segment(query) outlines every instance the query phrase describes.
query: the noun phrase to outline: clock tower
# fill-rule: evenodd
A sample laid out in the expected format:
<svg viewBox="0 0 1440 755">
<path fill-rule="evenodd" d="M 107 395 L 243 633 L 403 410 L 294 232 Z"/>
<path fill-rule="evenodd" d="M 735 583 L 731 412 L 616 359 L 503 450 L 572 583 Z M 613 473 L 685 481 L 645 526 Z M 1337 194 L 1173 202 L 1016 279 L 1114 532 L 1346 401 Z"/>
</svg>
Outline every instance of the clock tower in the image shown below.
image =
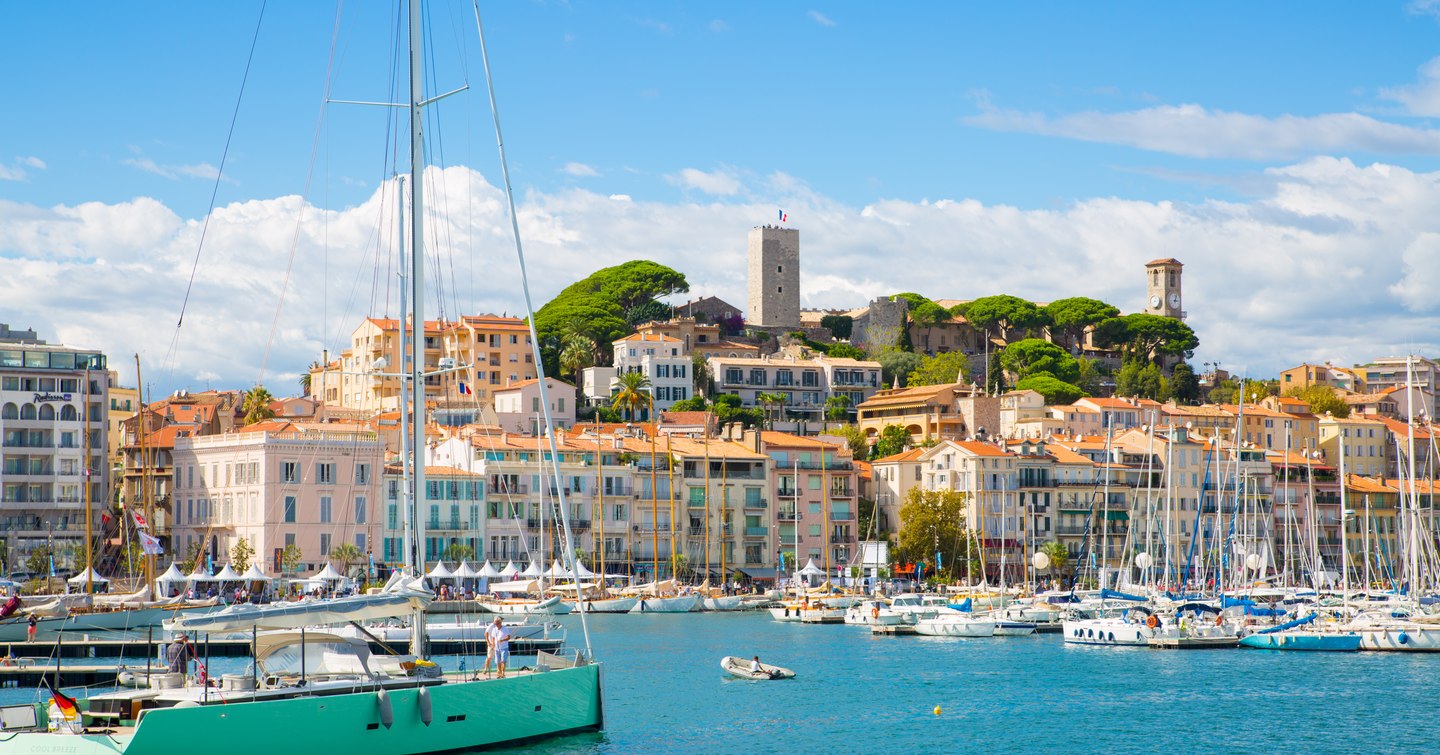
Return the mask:
<svg viewBox="0 0 1440 755">
<path fill-rule="evenodd" d="M 1182 263 L 1173 258 L 1155 259 L 1145 264 L 1147 276 L 1146 299 L 1143 313 L 1175 318 L 1183 320 L 1186 314 L 1182 309 L 1181 286 Z"/>
</svg>

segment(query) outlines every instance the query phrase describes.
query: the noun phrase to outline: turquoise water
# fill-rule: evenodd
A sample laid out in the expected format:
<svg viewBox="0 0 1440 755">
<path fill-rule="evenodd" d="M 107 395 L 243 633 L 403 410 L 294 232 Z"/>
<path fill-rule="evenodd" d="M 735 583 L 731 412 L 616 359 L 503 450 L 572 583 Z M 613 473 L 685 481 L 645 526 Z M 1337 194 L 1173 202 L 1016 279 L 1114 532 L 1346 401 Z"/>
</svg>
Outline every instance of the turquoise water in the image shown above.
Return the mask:
<svg viewBox="0 0 1440 755">
<path fill-rule="evenodd" d="M 592 616 L 592 640 L 605 668 L 606 731 L 531 744 L 525 751 L 552 754 L 657 752 L 1039 752 L 1422 752 L 1440 749 L 1440 655 L 1291 653 L 1248 650 L 1177 651 L 1066 646 L 1057 634 L 1018 638 L 962 639 L 872 636 L 867 629 L 838 625 L 814 626 L 775 622 L 766 613 Z M 753 682 L 727 678 L 717 665 L 722 655 L 753 655 L 798 672 L 795 681 Z M 214 673 L 243 670 L 249 659 L 214 659 Z M 0 702 L 33 698 L 33 690 L 0 690 Z M 572 643 L 579 642 L 578 619 L 569 617 Z M 459 659 L 441 659 L 451 669 Z"/>
</svg>

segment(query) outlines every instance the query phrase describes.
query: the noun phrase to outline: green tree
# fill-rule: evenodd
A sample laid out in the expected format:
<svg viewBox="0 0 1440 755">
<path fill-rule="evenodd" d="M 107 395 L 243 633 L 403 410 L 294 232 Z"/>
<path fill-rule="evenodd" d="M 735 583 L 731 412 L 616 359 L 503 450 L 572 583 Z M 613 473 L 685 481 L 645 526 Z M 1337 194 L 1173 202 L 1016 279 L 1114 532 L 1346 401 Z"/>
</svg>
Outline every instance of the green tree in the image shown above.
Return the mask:
<svg viewBox="0 0 1440 755">
<path fill-rule="evenodd" d="M 843 420 L 848 416 L 852 405 L 852 401 L 848 395 L 838 394 L 827 398 L 825 404 L 825 414 L 827 419 L 834 420 Z"/>
<path fill-rule="evenodd" d="M 1048 374 L 1061 382 L 1072 383 L 1079 378 L 1079 366 L 1077 360 L 1069 353 L 1060 347 L 1043 339 L 1031 338 L 1010 343 L 998 356 L 1003 367 L 1016 375 L 1019 380 L 1033 375 Z"/>
<path fill-rule="evenodd" d="M 1005 392 L 1007 388 L 1003 367 L 997 357 L 991 356 L 988 361 L 988 367 L 986 377 L 986 388 L 990 395 L 994 396 L 999 395 Z"/>
<path fill-rule="evenodd" d="M 1105 380 L 1109 375 L 1109 370 L 1096 360 L 1081 357 L 1077 361 L 1077 370 L 1078 376 L 1074 384 L 1088 395 L 1095 395 L 1100 392 Z"/>
<path fill-rule="evenodd" d="M 295 574 L 302 559 L 302 552 L 298 545 L 294 543 L 289 543 L 281 550 L 280 557 L 281 570 L 283 574 Z"/>
<path fill-rule="evenodd" d="M 702 354 L 692 354 L 692 375 L 693 397 L 706 397 L 712 394 L 712 372 L 708 361 Z"/>
<path fill-rule="evenodd" d="M 994 295 L 956 306 L 952 311 L 965 317 L 973 326 L 991 334 L 1007 339 L 1012 329 L 1022 329 L 1028 332 L 1037 330 L 1049 324 L 1049 316 L 1031 302 L 1011 295 Z"/>
<path fill-rule="evenodd" d="M 298 381 L 302 391 L 302 395 L 306 396 L 310 396 L 313 383 L 313 373 L 319 369 L 320 365 L 318 361 L 313 361 L 310 365 L 300 376 Z"/>
<path fill-rule="evenodd" d="M 1042 394 L 1047 405 L 1059 405 L 1070 404 L 1086 395 L 1080 388 L 1070 383 L 1062 381 L 1047 373 L 1039 373 L 1022 378 L 1015 386 L 1015 390 L 1033 390 Z"/>
<path fill-rule="evenodd" d="M 688 558 L 684 553 L 676 552 L 671 555 L 670 563 L 672 570 L 672 576 L 679 578 L 688 575 Z"/>
<path fill-rule="evenodd" d="M 853 328 L 853 318 L 847 315 L 826 315 L 821 318 L 820 323 L 821 327 L 828 329 L 834 338 L 839 339 L 851 339 Z"/>
<path fill-rule="evenodd" d="M 48 575 L 50 570 L 50 559 L 53 552 L 49 544 L 42 544 L 31 550 L 24 563 L 26 570 L 35 575 Z"/>
<path fill-rule="evenodd" d="M 1349 416 L 1350 407 L 1331 387 L 1317 384 L 1302 388 L 1293 388 L 1284 394 L 1289 397 L 1299 398 L 1309 404 L 1311 412 L 1318 416 L 1323 416 L 1327 413 L 1338 418 L 1345 418 Z"/>
<path fill-rule="evenodd" d="M 594 365 L 596 350 L 596 344 L 590 337 L 579 333 L 571 333 L 562 340 L 562 349 L 559 355 L 559 362 L 562 375 L 577 376 L 585 369 Z"/>
<path fill-rule="evenodd" d="M 475 557 L 475 550 L 466 544 L 459 542 L 452 542 L 446 548 L 442 554 L 442 558 L 447 561 L 456 562 L 472 559 Z"/>
<path fill-rule="evenodd" d="M 365 556 L 354 543 L 343 542 L 334 546 L 329 553 L 330 561 L 338 563 L 339 572 L 349 577 L 350 566 L 361 561 Z"/>
<path fill-rule="evenodd" d="M 1169 397 L 1169 385 L 1158 366 L 1152 363 L 1131 361 L 1123 365 L 1116 378 L 1116 395 L 1149 399 L 1159 401 L 1166 401 Z"/>
<path fill-rule="evenodd" d="M 1170 380 L 1170 391 L 1172 396 L 1179 404 L 1195 404 L 1199 399 L 1200 393 L 1198 379 L 1190 365 L 1185 362 L 1179 362 L 1172 368 Z"/>
<path fill-rule="evenodd" d="M 635 421 L 637 409 L 651 405 L 651 384 L 649 378 L 642 372 L 625 372 L 618 376 L 618 389 L 612 401 L 612 408 L 618 411 L 625 411 L 630 421 Z"/>
<path fill-rule="evenodd" d="M 258 385 L 245 392 L 242 402 L 242 411 L 244 415 L 244 422 L 248 425 L 274 417 L 274 412 L 269 405 L 273 401 L 273 397 L 268 390 L 260 385 Z"/>
<path fill-rule="evenodd" d="M 625 316 L 626 321 L 632 328 L 653 321 L 666 321 L 671 318 L 673 309 L 668 305 L 653 299 L 638 304 L 627 309 Z"/>
<path fill-rule="evenodd" d="M 859 348 L 847 343 L 835 343 L 827 347 L 827 356 L 834 358 L 845 358 L 858 360 L 862 360 L 866 359 L 866 353 Z"/>
<path fill-rule="evenodd" d="M 697 395 L 690 398 L 675 402 L 671 407 L 670 411 L 677 412 L 707 411 L 708 407 L 705 398 Z"/>
<path fill-rule="evenodd" d="M 923 357 L 913 352 L 896 347 L 892 347 L 883 350 L 874 356 L 874 360 L 881 365 L 882 373 L 882 381 L 886 387 L 893 385 L 897 378 L 901 387 L 907 386 L 907 377 L 921 366 Z"/>
<path fill-rule="evenodd" d="M 1102 301 L 1085 297 L 1071 297 L 1050 302 L 1042 308 L 1050 320 L 1051 326 L 1063 336 L 1066 345 L 1077 349 L 1083 346 L 1084 334 L 1087 329 L 1119 315 L 1119 309 Z"/>
<path fill-rule="evenodd" d="M 1061 543 L 1054 541 L 1050 541 L 1041 546 L 1039 552 L 1045 554 L 1048 558 L 1050 563 L 1048 568 L 1051 574 L 1062 581 L 1069 567 L 1069 556 L 1067 548 Z"/>
<path fill-rule="evenodd" d="M 1215 384 L 1206 395 L 1209 401 L 1216 404 L 1235 404 L 1240 394 L 1240 384 L 1233 379 L 1227 378 Z M 1117 378 L 1117 393 L 1119 383 Z"/>
<path fill-rule="evenodd" d="M 907 560 L 934 564 L 936 552 L 940 553 L 941 563 L 937 572 L 951 579 L 965 572 L 966 565 L 975 563 L 979 545 L 966 525 L 965 509 L 968 495 L 957 491 L 928 491 L 918 487 L 911 488 L 899 511 L 900 526 L 897 536 L 897 557 Z"/>
<path fill-rule="evenodd" d="M 910 386 L 937 385 L 957 382 L 961 378 L 968 376 L 969 364 L 967 357 L 962 352 L 944 352 L 933 356 L 923 357 L 919 366 L 907 376 L 906 384 Z"/>
<path fill-rule="evenodd" d="M 855 425 L 845 425 L 829 430 L 829 433 L 843 437 L 854 459 L 861 460 L 868 458 L 870 450 L 867 435 Z"/>
<path fill-rule="evenodd" d="M 201 563 L 202 553 L 202 548 L 199 542 L 193 542 L 188 545 L 186 555 L 184 559 L 179 563 L 180 570 L 187 574 L 187 575 L 194 572 L 197 566 Z"/>
<path fill-rule="evenodd" d="M 884 458 L 903 452 L 910 443 L 911 439 L 910 434 L 905 428 L 898 425 L 886 425 L 881 432 L 873 450 L 874 458 Z"/>
<path fill-rule="evenodd" d="M 230 550 L 230 561 L 232 568 L 239 572 L 243 572 L 248 569 L 250 565 L 255 552 L 253 547 L 245 537 L 239 537 Z"/>
<path fill-rule="evenodd" d="M 559 374 L 559 356 L 562 351 L 562 329 L 567 323 L 580 322 L 585 324 L 586 334 L 599 344 L 609 344 L 629 333 L 625 317 L 627 312 L 639 305 L 674 294 L 688 291 L 688 286 L 682 273 L 650 261 L 636 260 L 596 271 L 586 278 L 568 286 L 536 312 L 535 325 L 547 374 Z"/>
<path fill-rule="evenodd" d="M 1191 357 L 1199 342 L 1192 329 L 1182 321 L 1174 318 L 1142 313 L 1136 313 L 1108 319 L 1096 326 L 1095 333 L 1096 344 L 1103 347 L 1120 349 L 1125 360 L 1130 361 L 1137 360 L 1154 361 L 1163 356 Z"/>
</svg>

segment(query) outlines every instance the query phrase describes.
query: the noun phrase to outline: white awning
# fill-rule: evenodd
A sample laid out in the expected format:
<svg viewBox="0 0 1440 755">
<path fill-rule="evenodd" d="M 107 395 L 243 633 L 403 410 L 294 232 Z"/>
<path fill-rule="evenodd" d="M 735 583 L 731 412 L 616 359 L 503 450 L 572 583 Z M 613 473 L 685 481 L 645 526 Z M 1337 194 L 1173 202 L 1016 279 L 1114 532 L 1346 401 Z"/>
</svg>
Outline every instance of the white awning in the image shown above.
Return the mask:
<svg viewBox="0 0 1440 755">
<path fill-rule="evenodd" d="M 824 576 L 825 572 L 814 564 L 813 559 L 809 559 L 804 567 L 799 572 L 800 575 L 807 576 Z"/>
<path fill-rule="evenodd" d="M 168 569 L 161 575 L 156 578 L 156 582 L 181 582 L 186 581 L 186 577 L 175 562 L 172 562 Z"/>
<path fill-rule="evenodd" d="M 197 565 L 194 571 L 186 577 L 186 581 L 197 582 L 204 582 L 213 581 L 211 575 L 206 571 L 202 565 Z"/>
<path fill-rule="evenodd" d="M 500 570 L 499 576 L 503 577 L 512 577 L 520 573 L 520 571 L 515 565 L 513 561 L 507 561 L 506 567 Z"/>
<path fill-rule="evenodd" d="M 477 573 L 477 576 L 487 578 L 496 578 L 504 576 L 502 572 L 496 569 L 488 559 Z"/>
<path fill-rule="evenodd" d="M 462 560 L 459 566 L 452 572 L 452 577 L 460 579 L 474 579 L 482 576 L 466 561 Z"/>
<path fill-rule="evenodd" d="M 568 576 L 568 572 L 562 566 L 558 560 L 554 560 L 552 565 L 545 573 L 546 576 L 558 578 Z"/>
<path fill-rule="evenodd" d="M 531 561 L 525 570 L 519 573 L 521 576 L 532 577 L 539 577 L 544 575 L 544 573 L 535 561 Z"/>
<path fill-rule="evenodd" d="M 432 579 L 444 579 L 451 578 L 455 575 L 444 565 L 443 561 L 438 561 L 436 565 L 426 576 Z"/>
<path fill-rule="evenodd" d="M 330 563 L 326 562 L 324 568 L 316 574 L 311 577 L 311 579 L 330 581 L 335 581 L 348 579 L 337 571 L 336 571 Z"/>
</svg>

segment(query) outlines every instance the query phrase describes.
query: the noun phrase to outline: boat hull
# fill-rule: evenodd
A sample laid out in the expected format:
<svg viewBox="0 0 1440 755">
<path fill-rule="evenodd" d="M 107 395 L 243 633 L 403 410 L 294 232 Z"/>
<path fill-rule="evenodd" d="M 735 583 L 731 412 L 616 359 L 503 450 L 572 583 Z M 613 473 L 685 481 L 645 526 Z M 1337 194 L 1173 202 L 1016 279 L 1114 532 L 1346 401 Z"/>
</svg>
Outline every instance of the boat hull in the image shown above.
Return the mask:
<svg viewBox="0 0 1440 755">
<path fill-rule="evenodd" d="M 127 755 L 193 755 L 199 742 L 207 755 L 253 755 L 258 748 L 277 751 L 380 752 L 407 755 L 477 748 L 603 728 L 600 669 L 597 664 L 474 682 L 456 682 L 427 687 L 431 703 L 431 724 L 424 723 L 417 688 L 389 690 L 394 722 L 382 726 L 376 692 L 361 692 L 220 705 L 148 710 L 132 733 L 90 734 L 20 733 L 6 743 L 5 755 L 30 755 L 63 751 L 80 755 L 123 753 Z"/>
<path fill-rule="evenodd" d="M 625 597 L 601 600 L 588 600 L 583 603 L 585 611 L 591 613 L 626 613 L 633 609 L 639 602 L 639 598 L 631 597 Z"/>
<path fill-rule="evenodd" d="M 1063 622 L 1062 629 L 1064 641 L 1070 644 L 1117 646 L 1148 646 L 1148 633 L 1142 625 L 1118 620 L 1095 620 L 1067 620 Z"/>
<path fill-rule="evenodd" d="M 141 631 L 152 628 L 159 629 L 163 621 L 179 614 L 189 614 L 219 610 L 223 606 L 201 606 L 184 608 L 164 607 L 153 607 L 130 610 L 76 613 L 63 617 L 41 619 L 37 622 L 36 641 L 53 642 L 62 634 L 71 639 L 76 633 L 110 631 Z M 0 643 L 27 642 L 27 617 L 17 615 L 0 623 Z"/>
<path fill-rule="evenodd" d="M 1407 652 L 1440 652 L 1440 627 L 1424 626 L 1393 626 L 1362 629 L 1358 631 L 1361 638 L 1359 650 L 1374 651 Z"/>
<path fill-rule="evenodd" d="M 667 598 L 643 598 L 628 612 L 633 613 L 686 613 L 694 610 L 699 602 L 701 596 L 695 595 Z"/>
<path fill-rule="evenodd" d="M 760 663 L 761 671 L 751 671 L 752 661 L 737 657 L 728 656 L 721 659 L 720 667 L 731 675 L 743 679 L 757 681 L 792 679 L 796 676 L 793 671 L 781 667 Z"/>
<path fill-rule="evenodd" d="M 479 601 L 479 606 L 484 610 L 503 615 L 563 615 L 571 612 L 571 607 L 556 596 L 542 601 L 518 601 L 514 602 L 492 601 Z"/>
<path fill-rule="evenodd" d="M 942 618 L 921 620 L 915 623 L 914 628 L 916 634 L 928 636 L 955 637 L 990 637 L 996 634 L 996 622 L 976 620 L 949 620 Z"/>
<path fill-rule="evenodd" d="M 1349 633 L 1282 632 L 1266 634 L 1252 634 L 1241 639 L 1238 644 L 1243 647 L 1272 650 L 1334 652 L 1353 652 L 1359 650 L 1362 638 L 1360 634 Z"/>
<path fill-rule="evenodd" d="M 722 596 L 720 597 L 707 597 L 703 598 L 700 604 L 700 610 L 709 611 L 730 611 L 743 610 L 745 606 L 743 602 L 745 596 Z"/>
</svg>

